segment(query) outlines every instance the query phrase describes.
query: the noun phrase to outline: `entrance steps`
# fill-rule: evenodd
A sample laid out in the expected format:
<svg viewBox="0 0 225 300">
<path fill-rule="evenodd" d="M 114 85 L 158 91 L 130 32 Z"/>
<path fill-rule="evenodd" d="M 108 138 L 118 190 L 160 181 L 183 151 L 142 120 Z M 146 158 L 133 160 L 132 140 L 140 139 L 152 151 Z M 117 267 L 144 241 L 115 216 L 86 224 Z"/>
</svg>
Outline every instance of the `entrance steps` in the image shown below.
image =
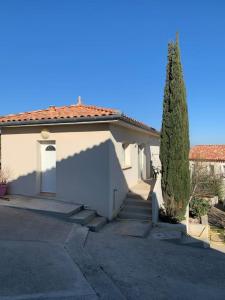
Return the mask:
<svg viewBox="0 0 225 300">
<path fill-rule="evenodd" d="M 118 219 L 123 220 L 138 220 L 150 222 L 152 221 L 152 213 L 151 198 L 151 194 L 152 186 L 148 183 L 142 181 L 137 184 L 137 185 L 130 189 L 124 202 L 124 204 L 119 214 L 118 215 Z"/>
<path fill-rule="evenodd" d="M 89 221 L 93 220 L 93 219 L 96 215 L 96 213 L 92 210 L 83 209 L 83 210 L 79 211 L 81 212 L 76 213 L 71 216 L 70 215 L 69 221 L 75 223 L 82 224 L 80 225 L 85 225 L 89 223 Z"/>
<path fill-rule="evenodd" d="M 87 227 L 92 231 L 99 231 L 107 222 L 107 218 L 98 216 L 94 210 L 87 209 L 82 205 L 64 202 L 47 198 L 41 197 L 31 197 L 19 195 L 8 195 L 3 198 L 0 198 L 0 205 L 19 209 L 23 209 L 27 210 L 57 217 L 66 221 L 66 222 L 70 222 L 80 224 Z"/>
<path fill-rule="evenodd" d="M 68 218 L 67 221 L 74 223 L 77 223 L 84 226 L 88 227 L 91 231 L 96 232 L 100 230 L 107 222 L 107 219 L 104 217 L 98 216 L 94 210 L 93 210 L 84 209 L 77 213 L 76 213 Z"/>
</svg>

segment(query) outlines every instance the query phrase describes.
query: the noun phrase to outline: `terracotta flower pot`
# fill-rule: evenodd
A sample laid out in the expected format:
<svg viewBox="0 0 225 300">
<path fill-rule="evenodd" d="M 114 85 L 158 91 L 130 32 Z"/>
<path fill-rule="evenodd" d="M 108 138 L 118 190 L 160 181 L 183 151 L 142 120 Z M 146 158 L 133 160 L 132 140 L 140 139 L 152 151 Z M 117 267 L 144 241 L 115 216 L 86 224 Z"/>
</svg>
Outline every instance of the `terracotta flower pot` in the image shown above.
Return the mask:
<svg viewBox="0 0 225 300">
<path fill-rule="evenodd" d="M 6 195 L 7 188 L 7 184 L 5 184 L 1 183 L 0 186 L 0 197 L 2 197 Z"/>
</svg>

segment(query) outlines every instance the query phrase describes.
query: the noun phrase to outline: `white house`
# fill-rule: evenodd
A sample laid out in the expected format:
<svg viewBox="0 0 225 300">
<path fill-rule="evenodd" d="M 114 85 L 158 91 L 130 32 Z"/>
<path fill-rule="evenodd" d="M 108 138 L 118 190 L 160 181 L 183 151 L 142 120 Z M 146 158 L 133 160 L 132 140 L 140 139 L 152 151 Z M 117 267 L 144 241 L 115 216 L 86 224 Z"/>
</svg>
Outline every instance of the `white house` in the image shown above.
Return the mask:
<svg viewBox="0 0 225 300">
<path fill-rule="evenodd" d="M 225 145 L 198 145 L 191 148 L 189 156 L 191 173 L 192 172 L 193 172 L 196 166 L 196 163 L 201 163 L 201 169 L 205 170 L 209 174 L 213 175 L 217 177 L 223 178 L 224 186 L 223 198 L 225 198 Z"/>
<path fill-rule="evenodd" d="M 146 179 L 151 177 L 150 163 L 151 159 L 151 146 L 154 150 L 159 147 L 159 133 L 154 129 L 123 114 L 117 110 L 85 105 L 79 101 L 77 105 L 58 107 L 52 106 L 47 109 L 5 116 L 0 118 L 2 150 L 1 151 L 2 167 L 10 171 L 9 193 L 33 196 L 40 195 L 46 195 L 60 201 L 82 204 L 95 210 L 101 215 L 111 219 L 116 215 L 130 187 L 134 186 L 140 179 Z"/>
<path fill-rule="evenodd" d="M 206 169 L 208 172 L 214 175 L 221 176 L 225 178 L 225 145 L 199 145 L 192 147 L 190 151 L 189 157 L 191 168 L 194 168 L 195 163 L 198 162 L 202 162 L 202 164 Z"/>
</svg>

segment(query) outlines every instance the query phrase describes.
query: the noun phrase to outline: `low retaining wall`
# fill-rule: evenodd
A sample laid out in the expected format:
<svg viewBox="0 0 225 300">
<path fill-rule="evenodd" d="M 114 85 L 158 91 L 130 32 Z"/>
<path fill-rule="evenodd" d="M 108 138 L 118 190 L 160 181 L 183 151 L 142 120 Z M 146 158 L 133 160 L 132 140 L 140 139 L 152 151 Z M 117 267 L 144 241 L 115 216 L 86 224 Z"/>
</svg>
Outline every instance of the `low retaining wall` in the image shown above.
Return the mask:
<svg viewBox="0 0 225 300">
<path fill-rule="evenodd" d="M 160 207 L 163 207 L 163 200 L 161 186 L 161 174 L 159 174 L 156 179 L 155 185 L 152 194 L 152 222 L 154 226 L 159 220 L 159 211 Z"/>
</svg>

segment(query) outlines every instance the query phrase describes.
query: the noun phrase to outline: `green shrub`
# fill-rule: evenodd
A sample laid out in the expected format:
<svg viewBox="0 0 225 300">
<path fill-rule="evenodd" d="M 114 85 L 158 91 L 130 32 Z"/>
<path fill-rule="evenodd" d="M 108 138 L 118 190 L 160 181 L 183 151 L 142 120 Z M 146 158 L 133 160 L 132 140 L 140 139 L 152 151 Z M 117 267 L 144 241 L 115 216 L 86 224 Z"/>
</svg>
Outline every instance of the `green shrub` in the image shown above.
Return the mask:
<svg viewBox="0 0 225 300">
<path fill-rule="evenodd" d="M 193 217 L 195 217 L 199 218 L 207 214 L 210 208 L 210 205 L 208 201 L 204 199 L 198 198 L 193 198 L 190 203 L 190 212 Z"/>
<path fill-rule="evenodd" d="M 215 178 L 214 183 L 215 193 L 216 197 L 217 195 L 220 202 L 223 201 L 224 197 L 224 185 L 223 178 L 219 177 L 221 178 Z"/>
</svg>

